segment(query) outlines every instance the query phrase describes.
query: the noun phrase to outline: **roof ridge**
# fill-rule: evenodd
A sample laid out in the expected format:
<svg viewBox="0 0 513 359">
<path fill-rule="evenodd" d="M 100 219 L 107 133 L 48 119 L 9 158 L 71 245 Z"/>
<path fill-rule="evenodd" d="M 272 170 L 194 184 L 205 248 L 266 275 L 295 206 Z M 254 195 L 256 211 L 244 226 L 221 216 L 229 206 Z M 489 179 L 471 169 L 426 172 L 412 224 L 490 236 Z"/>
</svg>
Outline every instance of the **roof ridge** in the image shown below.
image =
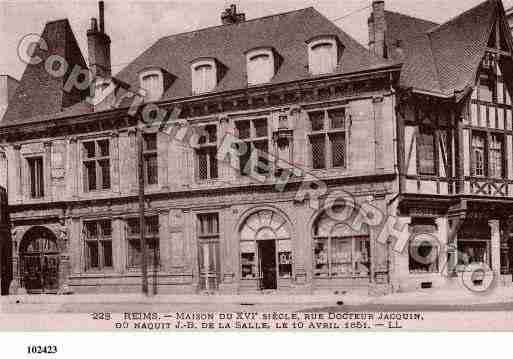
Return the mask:
<svg viewBox="0 0 513 359">
<path fill-rule="evenodd" d="M 459 19 L 465 16 L 474 11 L 478 8 L 488 3 L 492 3 L 492 1 L 495 5 L 497 4 L 497 0 L 485 0 L 480 3 L 469 9 L 451 18 L 445 22 L 433 28 L 427 32 L 432 33 L 444 27 L 449 25 Z"/>
<path fill-rule="evenodd" d="M 315 10 L 313 6 L 303 8 L 274 14 L 268 15 L 261 17 L 251 19 L 236 23 L 223 25 L 225 24 L 209 26 L 204 28 L 197 29 L 174 34 L 164 36 L 158 39 L 157 42 L 166 39 L 182 35 L 184 35 L 220 28 L 230 27 L 235 25 L 239 25 L 251 22 L 253 22 L 273 17 L 288 15 L 297 12 L 302 12 L 308 10 Z"/>
<path fill-rule="evenodd" d="M 407 17 L 411 19 L 418 20 L 425 22 L 428 22 L 434 24 L 434 26 L 436 26 L 440 25 L 439 23 L 431 20 L 429 20 L 415 16 L 410 15 L 395 11 L 385 10 L 385 12 L 402 16 Z"/>
</svg>

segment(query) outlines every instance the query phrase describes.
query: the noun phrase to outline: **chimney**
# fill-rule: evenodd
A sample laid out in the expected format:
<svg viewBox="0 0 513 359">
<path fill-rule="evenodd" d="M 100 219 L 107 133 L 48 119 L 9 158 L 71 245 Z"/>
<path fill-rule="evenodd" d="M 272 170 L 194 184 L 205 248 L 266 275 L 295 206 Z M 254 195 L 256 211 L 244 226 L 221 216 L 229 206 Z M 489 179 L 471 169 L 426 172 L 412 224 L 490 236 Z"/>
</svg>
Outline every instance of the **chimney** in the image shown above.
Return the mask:
<svg viewBox="0 0 513 359">
<path fill-rule="evenodd" d="M 236 5 L 232 4 L 230 7 L 224 10 L 221 15 L 221 20 L 223 25 L 229 25 L 243 22 L 246 20 L 245 15 L 244 13 L 237 13 Z"/>
<path fill-rule="evenodd" d="M 103 78 L 109 78 L 111 74 L 110 43 L 111 43 L 110 37 L 105 33 L 104 10 L 104 1 L 99 1 L 99 29 L 98 26 L 98 22 L 96 18 L 91 18 L 91 28 L 87 31 L 88 45 L 89 68 L 94 78 L 98 77 Z"/>
<path fill-rule="evenodd" d="M 385 40 L 386 29 L 385 10 L 385 4 L 383 0 L 374 0 L 372 3 L 372 11 L 371 15 L 368 20 L 369 40 L 369 50 L 378 56 L 383 58 L 387 58 L 387 50 Z"/>
</svg>

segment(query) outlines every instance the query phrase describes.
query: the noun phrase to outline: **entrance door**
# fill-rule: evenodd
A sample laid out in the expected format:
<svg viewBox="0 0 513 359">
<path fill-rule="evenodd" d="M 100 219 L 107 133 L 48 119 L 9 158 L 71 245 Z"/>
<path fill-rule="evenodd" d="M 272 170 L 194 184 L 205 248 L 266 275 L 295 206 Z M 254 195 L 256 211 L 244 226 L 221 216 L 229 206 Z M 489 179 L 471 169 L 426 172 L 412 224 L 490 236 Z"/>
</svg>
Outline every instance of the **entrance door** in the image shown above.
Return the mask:
<svg viewBox="0 0 513 359">
<path fill-rule="evenodd" d="M 277 276 L 276 269 L 277 265 L 276 260 L 276 242 L 273 240 L 264 240 L 262 241 L 258 241 L 259 258 L 260 272 L 261 274 L 260 287 L 262 290 L 271 289 L 277 289 Z"/>
<path fill-rule="evenodd" d="M 52 233 L 44 229 L 35 228 L 29 231 L 24 238 L 20 247 L 20 263 L 22 286 L 26 289 L 28 293 L 53 293 L 57 292 L 59 285 L 59 253 L 55 239 Z"/>
<path fill-rule="evenodd" d="M 199 244 L 199 257 L 198 255 L 199 263 L 200 289 L 209 292 L 214 291 L 218 289 L 220 279 L 219 260 L 219 243 L 211 241 L 201 241 Z"/>
</svg>

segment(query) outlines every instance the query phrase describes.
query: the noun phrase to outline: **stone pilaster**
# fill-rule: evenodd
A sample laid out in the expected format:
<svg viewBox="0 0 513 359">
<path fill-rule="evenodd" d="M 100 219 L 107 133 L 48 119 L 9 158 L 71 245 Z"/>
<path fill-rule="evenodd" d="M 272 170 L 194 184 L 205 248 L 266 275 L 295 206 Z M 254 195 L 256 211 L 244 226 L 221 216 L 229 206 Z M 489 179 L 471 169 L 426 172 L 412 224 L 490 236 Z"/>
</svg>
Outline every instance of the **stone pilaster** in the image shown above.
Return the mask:
<svg viewBox="0 0 513 359">
<path fill-rule="evenodd" d="M 157 157 L 158 161 L 158 179 L 159 187 L 163 190 L 169 190 L 168 174 L 169 166 L 169 160 L 168 156 L 170 136 L 165 133 L 159 132 L 157 134 L 157 147 L 158 153 Z"/>
<path fill-rule="evenodd" d="M 51 164 L 52 158 L 51 160 L 52 142 L 47 140 L 43 145 L 44 145 L 43 173 L 44 181 L 44 198 L 51 201 L 52 199 L 52 181 L 51 168 L 52 168 Z"/>
<path fill-rule="evenodd" d="M 21 203 L 23 194 L 22 187 L 22 178 L 21 169 L 22 171 L 21 155 L 20 151 L 22 145 L 16 144 L 12 146 L 13 151 L 12 160 L 12 164 L 8 167 L 10 167 L 8 172 L 9 178 L 8 177 L 9 188 L 8 186 L 10 202 L 13 203 Z"/>
<path fill-rule="evenodd" d="M 129 182 L 129 190 L 131 194 L 136 194 L 138 191 L 138 175 L 137 164 L 138 160 L 137 151 L 137 129 L 133 128 L 128 130 L 128 148 L 124 148 L 125 154 L 127 158 L 126 164 L 127 166 L 127 172 L 128 178 L 125 179 Z"/>
<path fill-rule="evenodd" d="M 498 279 L 500 272 L 500 224 L 499 220 L 491 220 L 488 222 L 491 229 L 491 268 Z"/>
<path fill-rule="evenodd" d="M 71 260 L 71 272 L 75 274 L 81 273 L 83 268 L 82 263 L 83 248 L 82 237 L 81 224 L 80 219 L 77 215 L 71 218 L 69 234 L 70 262 Z"/>
<path fill-rule="evenodd" d="M 113 259 L 113 268 L 115 272 L 121 274 L 125 272 L 126 264 L 126 243 L 124 222 L 122 218 L 118 217 L 114 217 L 112 220 L 112 237 Z"/>
<path fill-rule="evenodd" d="M 120 181 L 120 163 L 119 140 L 119 132 L 113 131 L 111 135 L 110 141 L 111 161 L 111 170 L 110 168 L 112 179 L 111 183 L 112 191 L 116 193 L 120 193 L 121 184 Z"/>
<path fill-rule="evenodd" d="M 171 259 L 171 242 L 172 238 L 170 232 L 170 212 L 167 210 L 162 210 L 159 214 L 159 235 L 160 257 L 160 262 L 162 271 L 167 272 L 171 271 L 172 260 Z"/>
<path fill-rule="evenodd" d="M 437 237 L 439 244 L 439 268 L 443 276 L 449 276 L 449 267 L 447 262 L 448 244 L 449 246 L 448 239 L 449 232 L 448 217 L 436 217 L 437 233 Z"/>
<path fill-rule="evenodd" d="M 5 152 L 1 150 L 0 151 L 0 186 L 4 188 L 4 189 L 8 189 L 8 165 L 7 156 Z"/>
</svg>

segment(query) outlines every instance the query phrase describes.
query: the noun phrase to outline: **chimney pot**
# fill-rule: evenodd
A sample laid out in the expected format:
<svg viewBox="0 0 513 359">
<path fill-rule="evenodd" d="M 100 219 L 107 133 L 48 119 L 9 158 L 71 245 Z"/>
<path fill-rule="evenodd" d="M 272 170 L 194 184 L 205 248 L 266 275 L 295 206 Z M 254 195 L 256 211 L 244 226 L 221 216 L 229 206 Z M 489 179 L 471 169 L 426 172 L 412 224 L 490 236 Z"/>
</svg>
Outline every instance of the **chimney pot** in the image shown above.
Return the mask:
<svg viewBox="0 0 513 359">
<path fill-rule="evenodd" d="M 237 10 L 236 5 L 232 4 L 230 7 L 224 10 L 221 15 L 221 20 L 223 25 L 229 25 L 237 23 L 244 22 L 245 20 L 245 14 L 243 13 L 237 13 Z"/>
</svg>

